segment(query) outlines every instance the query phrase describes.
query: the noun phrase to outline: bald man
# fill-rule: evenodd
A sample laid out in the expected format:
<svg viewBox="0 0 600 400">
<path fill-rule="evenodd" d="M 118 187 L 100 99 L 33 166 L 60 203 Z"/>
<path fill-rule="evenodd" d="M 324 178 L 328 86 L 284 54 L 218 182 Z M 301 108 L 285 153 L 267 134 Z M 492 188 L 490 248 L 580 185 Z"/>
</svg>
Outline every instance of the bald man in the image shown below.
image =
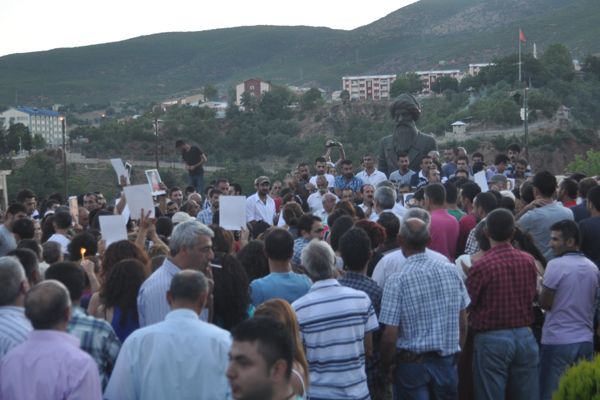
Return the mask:
<svg viewBox="0 0 600 400">
<path fill-rule="evenodd" d="M 26 341 L 13 349 L 4 357 L 0 366 L 0 399 L 101 399 L 101 387 L 97 365 L 91 357 L 79 348 L 79 339 L 66 333 L 71 314 L 71 303 L 68 290 L 62 283 L 54 280 L 48 280 L 40 283 L 30 290 L 25 297 L 25 314 L 30 320 L 34 330 Z"/>
</svg>

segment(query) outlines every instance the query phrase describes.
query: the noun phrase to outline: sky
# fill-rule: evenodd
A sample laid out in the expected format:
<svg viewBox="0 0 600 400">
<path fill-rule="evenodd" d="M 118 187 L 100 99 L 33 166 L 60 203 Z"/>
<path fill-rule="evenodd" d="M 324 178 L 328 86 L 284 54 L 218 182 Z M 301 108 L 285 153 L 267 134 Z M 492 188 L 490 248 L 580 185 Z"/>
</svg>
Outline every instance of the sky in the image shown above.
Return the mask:
<svg viewBox="0 0 600 400">
<path fill-rule="evenodd" d="M 224 0 L 104 0 L 100 1 L 82 0 L 2 0 L 0 31 L 0 56 L 15 53 L 22 53 L 64 47 L 73 47 L 117 41 L 148 34 L 178 31 L 198 31 L 219 28 L 254 25 L 295 25 L 324 26 L 337 29 L 353 29 L 370 23 L 398 9 L 415 2 L 417 0 L 372 0 L 368 1 L 346 0 L 303 0 L 299 1 L 273 0 Z"/>
</svg>

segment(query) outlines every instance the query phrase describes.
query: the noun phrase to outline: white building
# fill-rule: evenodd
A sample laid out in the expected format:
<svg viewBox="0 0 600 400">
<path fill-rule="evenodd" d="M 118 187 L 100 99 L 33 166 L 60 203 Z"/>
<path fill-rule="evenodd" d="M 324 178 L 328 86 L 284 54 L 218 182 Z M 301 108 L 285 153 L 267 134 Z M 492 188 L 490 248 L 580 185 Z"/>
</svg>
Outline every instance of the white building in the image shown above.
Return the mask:
<svg viewBox="0 0 600 400">
<path fill-rule="evenodd" d="M 29 107 L 12 107 L 0 114 L 0 122 L 7 130 L 11 125 L 21 123 L 28 128 L 33 138 L 36 135 L 41 135 L 49 147 L 56 147 L 62 145 L 62 138 L 61 117 L 58 112 L 44 109 L 40 109 Z"/>
<path fill-rule="evenodd" d="M 467 125 L 467 124 L 461 121 L 457 121 L 451 124 L 453 134 L 458 135 L 463 135 L 466 133 Z"/>
<path fill-rule="evenodd" d="M 477 63 L 473 64 L 469 64 L 468 75 L 471 76 L 475 76 L 479 74 L 482 68 L 483 68 L 495 65 L 494 63 Z"/>
<path fill-rule="evenodd" d="M 423 84 L 422 94 L 429 94 L 432 90 L 433 85 L 439 78 L 444 77 L 448 77 L 456 79 L 460 82 L 465 75 L 459 70 L 431 70 L 427 71 L 417 71 L 415 72 L 419 77 Z"/>
<path fill-rule="evenodd" d="M 370 76 L 350 76 L 342 78 L 342 88 L 350 93 L 350 99 L 365 100 L 376 100 L 389 99 L 391 86 L 396 79 L 396 75 L 374 75 Z"/>
</svg>

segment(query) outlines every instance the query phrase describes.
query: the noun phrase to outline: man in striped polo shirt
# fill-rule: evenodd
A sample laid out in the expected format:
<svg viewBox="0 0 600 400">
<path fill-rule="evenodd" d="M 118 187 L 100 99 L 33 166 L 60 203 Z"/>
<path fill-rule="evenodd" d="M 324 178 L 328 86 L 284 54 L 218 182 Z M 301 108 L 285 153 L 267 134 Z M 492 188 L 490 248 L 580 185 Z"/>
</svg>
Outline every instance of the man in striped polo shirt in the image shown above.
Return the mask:
<svg viewBox="0 0 600 400">
<path fill-rule="evenodd" d="M 365 359 L 372 354 L 372 332 L 378 329 L 378 323 L 372 303 L 366 293 L 342 286 L 334 279 L 335 255 L 330 246 L 324 241 L 311 241 L 303 251 L 300 259 L 314 283 L 308 293 L 292 304 L 297 316 L 309 366 L 311 384 L 308 393 L 311 400 L 326 399 L 370 399 L 365 370 Z"/>
<path fill-rule="evenodd" d="M 25 272 L 21 264 L 16 257 L 5 256 L 0 258 L 0 286 L 3 290 L 0 294 L 0 361 L 6 353 L 14 347 L 24 342 L 33 328 L 30 322 L 26 317 L 24 311 L 24 301 L 25 295 L 29 289 L 29 286 Z"/>
</svg>

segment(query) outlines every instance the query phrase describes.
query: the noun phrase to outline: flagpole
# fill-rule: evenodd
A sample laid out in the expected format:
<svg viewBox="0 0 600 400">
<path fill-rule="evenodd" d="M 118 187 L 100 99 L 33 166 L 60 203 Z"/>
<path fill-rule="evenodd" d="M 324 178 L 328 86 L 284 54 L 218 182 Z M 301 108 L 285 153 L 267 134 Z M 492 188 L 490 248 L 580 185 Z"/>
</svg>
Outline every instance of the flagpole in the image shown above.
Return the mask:
<svg viewBox="0 0 600 400">
<path fill-rule="evenodd" d="M 518 43 L 519 44 L 518 51 L 518 58 L 519 56 L 518 65 L 518 78 L 519 84 L 522 80 L 522 73 L 521 54 L 521 30 L 519 30 L 519 34 Z"/>
</svg>

